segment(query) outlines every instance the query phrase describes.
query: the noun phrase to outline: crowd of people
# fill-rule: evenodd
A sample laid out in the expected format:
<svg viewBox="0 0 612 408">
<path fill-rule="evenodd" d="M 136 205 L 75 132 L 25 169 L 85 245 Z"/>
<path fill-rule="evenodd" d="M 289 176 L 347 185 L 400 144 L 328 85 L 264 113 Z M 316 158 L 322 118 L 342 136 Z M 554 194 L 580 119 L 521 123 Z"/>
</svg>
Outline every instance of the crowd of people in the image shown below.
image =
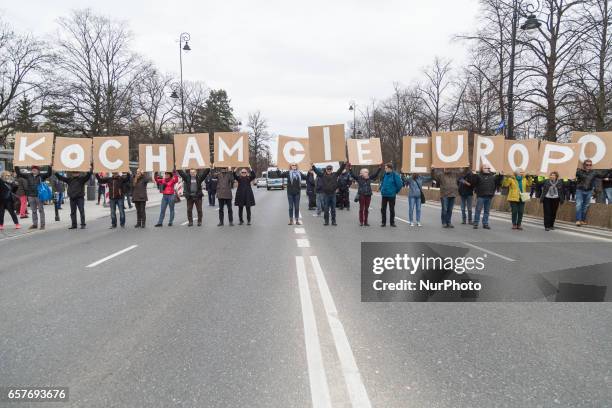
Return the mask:
<svg viewBox="0 0 612 408">
<path fill-rule="evenodd" d="M 301 225 L 300 203 L 302 182 L 305 178 L 308 209 L 323 217 L 323 225 L 337 226 L 336 210 L 351 210 L 350 187 L 356 182 L 354 202 L 359 204 L 358 221 L 360 226 L 369 227 L 369 212 L 374 191 L 372 184 L 377 183 L 381 198 L 380 215 L 380 227 L 396 227 L 395 220 L 396 197 L 403 188 L 407 189 L 409 226 L 422 226 L 421 205 L 425 203 L 424 185 L 431 183 L 439 188 L 441 224 L 443 228 L 455 228 L 452 221 L 454 206 L 459 200 L 461 211 L 461 224 L 470 224 L 474 228 L 490 229 L 489 216 L 494 196 L 500 193 L 505 195 L 511 209 L 512 229 L 521 231 L 525 204 L 535 195 L 542 205 L 545 231 L 554 230 L 558 205 L 575 197 L 576 226 L 586 225 L 587 210 L 593 198 L 596 182 L 600 178 L 606 202 L 612 205 L 612 170 L 593 170 L 591 161 L 586 159 L 573 180 L 560 179 L 558 172 L 551 172 L 548 177 L 532 177 L 519 168 L 511 176 L 492 172 L 490 165 L 483 165 L 478 173 L 467 169 L 432 169 L 430 174 L 402 174 L 396 171 L 391 163 L 381 164 L 372 175 L 367 167 L 363 167 L 357 172 L 350 163 L 341 162 L 337 170 L 330 165 L 320 169 L 313 164 L 307 174 L 302 173 L 295 163 L 278 175 L 287 180 L 286 192 L 288 201 L 289 225 Z M 223 168 L 179 170 L 151 176 L 139 168 L 133 173 L 95 174 L 98 184 L 97 204 L 110 207 L 111 228 L 126 227 L 125 206 L 136 207 L 136 228 L 146 228 L 147 185 L 154 182 L 162 195 L 159 217 L 154 227 L 163 227 L 166 215 L 169 211 L 167 226 L 173 226 L 175 214 L 175 204 L 185 198 L 189 226 L 203 226 L 203 191 L 207 190 L 208 206 L 219 204 L 218 226 L 225 226 L 225 212 L 229 226 L 234 226 L 233 206 L 238 206 L 239 225 L 247 224 L 251 225 L 255 199 L 252 188 L 256 175 L 252 168 Z M 32 219 L 30 229 L 45 229 L 45 215 L 44 204 L 53 202 L 57 219 L 66 194 L 70 204 L 71 229 L 86 228 L 85 209 L 85 187 L 92 179 L 93 169 L 87 172 L 53 173 L 50 166 L 43 170 L 35 165 L 28 170 L 15 167 L 14 174 L 4 170 L 0 177 L 0 229 L 4 228 L 5 211 L 9 213 L 16 228 L 20 228 L 19 218 L 28 218 L 28 206 Z M 197 219 L 194 224 L 193 210 L 195 206 Z"/>
</svg>

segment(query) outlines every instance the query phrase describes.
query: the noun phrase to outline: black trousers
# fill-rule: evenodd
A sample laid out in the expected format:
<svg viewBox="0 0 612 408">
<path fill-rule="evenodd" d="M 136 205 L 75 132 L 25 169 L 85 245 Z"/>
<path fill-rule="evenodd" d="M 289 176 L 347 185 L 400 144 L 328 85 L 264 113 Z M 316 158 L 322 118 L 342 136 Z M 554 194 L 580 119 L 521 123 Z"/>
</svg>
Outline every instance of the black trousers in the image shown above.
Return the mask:
<svg viewBox="0 0 612 408">
<path fill-rule="evenodd" d="M 545 228 L 549 228 L 554 227 L 555 222 L 558 208 L 560 202 L 559 198 L 546 198 L 546 196 L 543 200 L 544 224 Z"/>
<path fill-rule="evenodd" d="M 14 207 L 13 199 L 11 198 L 4 200 L 0 200 L 0 225 L 4 225 L 4 221 L 5 211 L 8 211 L 15 225 L 19 224 L 19 221 L 16 214 Z"/>
<path fill-rule="evenodd" d="M 146 201 L 135 201 L 134 204 L 136 208 L 137 221 L 137 225 L 143 227 L 145 226 L 146 218 Z"/>
<path fill-rule="evenodd" d="M 340 189 L 339 192 L 339 200 L 338 207 L 341 208 L 350 208 L 349 191 L 348 189 L 344 190 L 345 189 Z"/>
<path fill-rule="evenodd" d="M 219 202 L 219 222 L 222 223 L 224 222 L 224 209 L 225 205 L 227 207 L 228 215 L 228 219 L 230 223 L 233 222 L 233 213 L 231 199 L 221 199 L 220 197 Z"/>
<path fill-rule="evenodd" d="M 251 220 L 251 206 L 246 205 L 239 205 L 239 218 L 240 222 L 243 222 L 243 209 L 246 208 L 247 222 L 250 222 Z"/>
<path fill-rule="evenodd" d="M 210 206 L 214 206 L 215 205 L 215 201 L 216 191 L 209 191 L 208 194 L 208 201 Z"/>
<path fill-rule="evenodd" d="M 314 209 L 317 207 L 316 200 L 316 193 L 314 192 L 312 192 L 307 194 L 308 196 L 308 208 L 310 209 Z"/>
<path fill-rule="evenodd" d="M 394 225 L 395 221 L 395 207 L 396 197 L 382 197 L 381 218 L 381 223 L 386 225 L 386 217 L 387 205 L 389 208 L 389 220 L 391 225 Z"/>
<path fill-rule="evenodd" d="M 193 222 L 193 213 L 192 215 L 194 205 L 195 205 L 198 219 L 198 223 L 201 223 L 203 214 L 202 211 L 202 197 L 187 197 L 187 213 L 188 221 L 191 225 Z"/>
<path fill-rule="evenodd" d="M 76 214 L 78 209 L 80 217 L 80 224 L 84 227 L 85 223 L 84 197 L 77 197 L 73 198 L 70 198 L 70 211 L 71 223 L 73 227 L 77 227 L 77 219 Z"/>
</svg>

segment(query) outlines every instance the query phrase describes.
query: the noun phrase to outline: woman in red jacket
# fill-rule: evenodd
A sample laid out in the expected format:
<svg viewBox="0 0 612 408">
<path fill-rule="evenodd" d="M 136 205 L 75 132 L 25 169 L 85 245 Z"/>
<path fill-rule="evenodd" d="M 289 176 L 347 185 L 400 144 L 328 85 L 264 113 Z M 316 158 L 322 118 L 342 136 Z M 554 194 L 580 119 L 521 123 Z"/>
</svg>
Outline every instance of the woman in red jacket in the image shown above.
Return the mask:
<svg viewBox="0 0 612 408">
<path fill-rule="evenodd" d="M 172 226 L 174 218 L 175 191 L 174 189 L 175 185 L 178 181 L 178 176 L 170 172 L 165 172 L 164 177 L 156 176 L 155 181 L 160 188 L 163 195 L 161 203 L 160 214 L 158 222 L 154 227 L 162 227 L 165 215 L 166 209 L 169 205 L 170 211 L 168 226 Z"/>
</svg>

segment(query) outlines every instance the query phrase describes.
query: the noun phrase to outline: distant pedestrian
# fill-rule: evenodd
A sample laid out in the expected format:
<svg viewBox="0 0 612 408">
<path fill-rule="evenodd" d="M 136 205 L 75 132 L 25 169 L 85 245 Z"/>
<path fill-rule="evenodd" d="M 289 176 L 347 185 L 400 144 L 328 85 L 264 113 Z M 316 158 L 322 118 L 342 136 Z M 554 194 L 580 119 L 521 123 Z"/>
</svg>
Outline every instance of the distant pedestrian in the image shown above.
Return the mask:
<svg viewBox="0 0 612 408">
<path fill-rule="evenodd" d="M 563 203 L 565 198 L 564 195 L 563 183 L 559 178 L 559 174 L 555 171 L 551 172 L 549 177 L 543 184 L 542 189 L 542 193 L 540 197 L 540 201 L 543 205 L 544 225 L 546 231 L 554 230 L 554 225 L 559 205 Z"/>
<path fill-rule="evenodd" d="M 308 197 L 308 210 L 313 210 L 317 209 L 317 204 L 316 181 L 316 176 L 314 172 L 311 168 L 307 173 L 306 180 L 306 193 Z"/>
<path fill-rule="evenodd" d="M 255 204 L 254 194 L 252 188 L 252 183 L 256 176 L 255 172 L 251 169 L 242 168 L 239 172 L 234 173 L 237 186 L 235 197 L 235 205 L 238 206 L 239 225 L 244 225 L 243 210 L 246 210 L 247 221 L 247 225 L 251 225 L 251 207 L 256 205 Z"/>
<path fill-rule="evenodd" d="M 174 210 L 176 199 L 175 186 L 178 181 L 178 176 L 172 172 L 166 170 L 164 177 L 158 176 L 155 177 L 155 182 L 161 190 L 162 196 L 159 219 L 155 227 L 162 227 L 165 216 L 166 209 L 169 207 L 169 217 L 168 226 L 172 226 L 175 214 L 175 210 Z"/>
<path fill-rule="evenodd" d="M 4 230 L 4 223 L 5 211 L 8 212 L 14 224 L 16 229 L 20 229 L 21 227 L 16 213 L 14 207 L 14 197 L 18 187 L 17 183 L 8 171 L 3 171 L 0 175 L 0 230 Z"/>
<path fill-rule="evenodd" d="M 422 190 L 423 184 L 431 180 L 430 175 L 421 175 L 414 173 L 404 179 L 404 183 L 408 188 L 408 197 L 409 205 L 408 212 L 409 224 L 411 227 L 415 226 L 422 227 L 421 218 L 421 207 L 424 201 L 424 194 Z M 415 222 L 415 216 L 416 218 L 416 225 Z"/>
<path fill-rule="evenodd" d="M 289 211 L 289 221 L 288 225 L 293 225 L 295 220 L 295 225 L 301 225 L 301 221 L 299 219 L 299 208 L 301 193 L 301 181 L 304 177 L 298 169 L 297 164 L 293 163 L 288 171 L 281 172 L 280 177 L 287 179 L 287 195 Z"/>
<path fill-rule="evenodd" d="M 371 185 L 372 181 L 375 181 L 379 176 L 382 169 L 382 163 L 374 174 L 370 176 L 368 168 L 362 168 L 357 176 L 351 171 L 352 167 L 350 163 L 348 165 L 351 176 L 357 183 L 357 193 L 355 199 L 359 204 L 359 220 L 360 226 L 369 226 L 368 220 L 370 203 L 373 193 Z"/>
<path fill-rule="evenodd" d="M 456 197 L 459 193 L 457 180 L 465 175 L 466 171 L 464 169 L 454 168 L 435 169 L 432 165 L 431 177 L 437 182 L 440 190 L 441 214 L 441 222 L 443 228 L 455 228 L 452 224 L 452 215 Z"/>
<path fill-rule="evenodd" d="M 483 229 L 490 229 L 489 220 L 490 209 L 493 198 L 497 190 L 500 188 L 503 177 L 502 176 L 492 172 L 490 165 L 484 164 L 478 174 L 473 174 L 470 178 L 473 187 L 476 193 L 477 199 L 473 227 L 475 230 L 479 227 L 481 211 L 483 213 L 482 222 Z"/>
<path fill-rule="evenodd" d="M 68 229 L 77 229 L 77 221 L 76 214 L 78 209 L 80 216 L 80 225 L 81 229 L 86 229 L 85 214 L 85 210 L 84 206 L 85 202 L 85 193 L 84 188 L 90 179 L 93 171 L 91 170 L 85 173 L 71 172 L 67 175 L 63 175 L 59 173 L 55 173 L 55 177 L 61 182 L 69 184 L 68 185 L 67 193 L 70 200 L 70 209 L 71 225 Z"/>
<path fill-rule="evenodd" d="M 29 173 L 23 171 L 19 167 L 15 166 L 15 169 L 17 176 L 25 180 L 25 190 L 28 202 L 32 212 L 32 224 L 29 229 L 35 229 L 39 227 L 39 215 L 40 217 L 40 228 L 41 230 L 45 229 L 45 218 L 44 203 L 39 197 L 39 186 L 52 174 L 52 170 L 49 165 L 45 172 L 41 172 L 39 166 L 32 166 Z"/>
<path fill-rule="evenodd" d="M 325 171 L 321 171 L 312 164 L 312 169 L 317 175 L 319 179 L 323 201 L 324 225 L 328 227 L 331 213 L 331 223 L 333 226 L 337 226 L 336 219 L 336 191 L 338 187 L 338 178 L 347 164 L 342 161 L 339 168 L 336 172 L 333 172 L 333 166 L 327 164 Z"/>
<path fill-rule="evenodd" d="M 96 174 L 97 182 L 106 184 L 108 191 L 109 202 L 111 217 L 111 229 L 115 229 L 117 226 L 117 209 L 119 212 L 119 223 L 122 229 L 125 227 L 125 212 L 124 201 L 123 186 L 127 176 L 119 171 L 111 176 L 101 176 L 100 174 Z"/>
<path fill-rule="evenodd" d="M 507 187 L 508 189 L 507 201 L 510 203 L 512 216 L 512 229 L 517 230 L 522 230 L 522 220 L 526 201 L 530 200 L 530 193 L 528 192 L 531 186 L 531 183 L 521 168 L 517 168 L 515 171 L 513 176 L 508 176 L 503 179 L 502 187 Z"/>
<path fill-rule="evenodd" d="M 208 195 L 208 200 L 209 206 L 210 206 L 214 207 L 216 203 L 215 199 L 217 190 L 218 180 L 216 173 L 211 171 L 208 176 L 206 180 L 206 187 Z"/>
<path fill-rule="evenodd" d="M 219 221 L 218 226 L 224 226 L 224 207 L 227 207 L 229 226 L 233 226 L 232 194 L 232 190 L 234 182 L 235 176 L 230 167 L 228 168 L 221 168 L 216 171 L 217 184 L 216 189 L 216 193 L 219 203 Z"/>
<path fill-rule="evenodd" d="M 182 170 L 178 170 L 178 173 L 181 177 L 183 181 L 183 193 L 187 201 L 187 208 L 188 226 L 193 226 L 193 208 L 195 204 L 197 215 L 197 227 L 202 225 L 203 212 L 202 209 L 202 197 L 203 199 L 202 184 L 206 179 L 211 169 L 196 170 L 198 169 L 190 169 L 188 174 Z"/>
<path fill-rule="evenodd" d="M 147 185 L 151 180 L 150 176 L 137 167 L 135 176 L 133 177 L 132 188 L 132 199 L 136 208 L 137 221 L 135 227 L 136 228 L 145 228 L 146 220 L 146 203 L 148 200 Z"/>
<path fill-rule="evenodd" d="M 381 178 L 379 189 L 382 198 L 381 209 L 381 227 L 386 227 L 386 211 L 389 206 L 389 219 L 391 227 L 396 227 L 395 220 L 395 210 L 396 196 L 400 191 L 403 186 L 402 180 L 399 174 L 395 172 L 391 163 L 387 163 L 384 167 L 384 172 Z"/>
</svg>

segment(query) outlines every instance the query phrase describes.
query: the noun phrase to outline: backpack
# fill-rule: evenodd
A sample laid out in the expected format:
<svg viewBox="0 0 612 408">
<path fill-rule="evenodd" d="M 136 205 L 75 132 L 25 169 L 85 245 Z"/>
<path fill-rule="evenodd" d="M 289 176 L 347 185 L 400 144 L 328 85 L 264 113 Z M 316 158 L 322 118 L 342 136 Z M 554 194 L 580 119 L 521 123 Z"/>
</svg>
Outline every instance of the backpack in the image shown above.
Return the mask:
<svg viewBox="0 0 612 408">
<path fill-rule="evenodd" d="M 38 186 L 37 188 L 38 196 L 39 200 L 43 201 L 50 201 L 53 197 L 51 189 L 45 182 L 41 182 Z"/>
</svg>

